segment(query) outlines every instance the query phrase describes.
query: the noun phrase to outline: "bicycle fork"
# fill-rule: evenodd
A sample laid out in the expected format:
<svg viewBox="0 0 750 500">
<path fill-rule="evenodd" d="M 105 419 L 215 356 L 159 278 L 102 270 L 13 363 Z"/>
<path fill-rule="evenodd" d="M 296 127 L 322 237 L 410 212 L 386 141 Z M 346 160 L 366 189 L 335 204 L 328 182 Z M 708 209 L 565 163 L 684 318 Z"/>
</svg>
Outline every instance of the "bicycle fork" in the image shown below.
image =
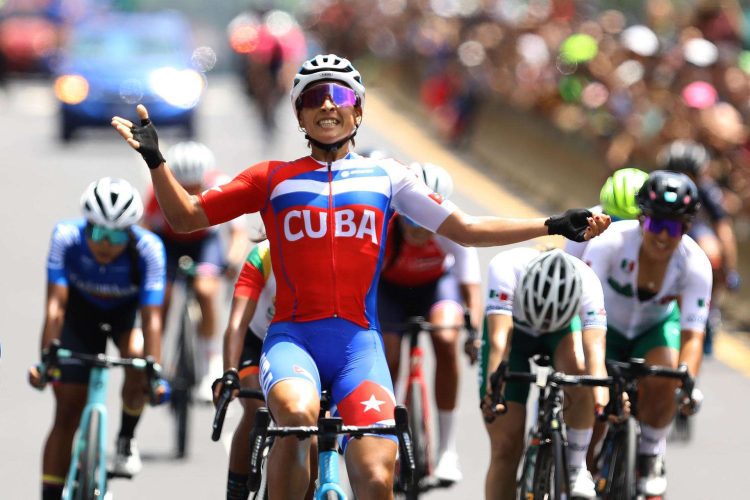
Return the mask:
<svg viewBox="0 0 750 500">
<path fill-rule="evenodd" d="M 106 433 L 107 425 L 106 392 L 109 376 L 109 371 L 98 367 L 92 367 L 89 382 L 87 403 L 83 412 L 74 445 L 69 469 L 63 494 L 63 500 L 73 500 L 76 493 L 73 488 L 77 478 L 77 488 L 81 489 L 83 475 L 88 472 L 84 470 L 79 470 L 81 463 L 80 457 L 87 452 L 88 447 L 94 446 L 98 447 L 98 466 L 96 484 L 99 494 L 103 498 L 106 493 L 107 470 L 106 463 Z M 87 433 L 93 412 L 98 412 L 99 422 L 96 443 L 89 442 Z"/>
</svg>

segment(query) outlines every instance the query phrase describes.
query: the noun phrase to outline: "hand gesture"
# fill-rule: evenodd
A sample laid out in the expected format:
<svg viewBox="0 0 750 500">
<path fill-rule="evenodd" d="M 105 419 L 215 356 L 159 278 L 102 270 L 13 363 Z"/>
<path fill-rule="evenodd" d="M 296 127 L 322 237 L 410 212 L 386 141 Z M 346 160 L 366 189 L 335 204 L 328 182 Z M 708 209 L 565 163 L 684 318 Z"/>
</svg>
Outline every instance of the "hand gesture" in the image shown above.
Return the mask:
<svg viewBox="0 0 750 500">
<path fill-rule="evenodd" d="M 164 158 L 159 150 L 158 137 L 156 130 L 149 118 L 148 111 L 144 105 L 140 104 L 135 108 L 140 118 L 140 125 L 136 125 L 129 120 L 118 116 L 112 118 L 111 124 L 130 146 L 142 155 L 147 165 L 151 169 L 155 169 L 165 162 Z"/>
</svg>

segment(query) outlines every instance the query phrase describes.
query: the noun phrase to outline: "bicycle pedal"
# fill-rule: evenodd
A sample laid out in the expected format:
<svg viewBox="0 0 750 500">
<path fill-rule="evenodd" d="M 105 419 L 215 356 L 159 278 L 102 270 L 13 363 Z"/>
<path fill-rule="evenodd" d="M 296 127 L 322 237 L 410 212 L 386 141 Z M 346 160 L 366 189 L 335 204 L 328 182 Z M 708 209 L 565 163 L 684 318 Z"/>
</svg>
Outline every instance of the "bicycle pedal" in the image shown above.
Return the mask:
<svg viewBox="0 0 750 500">
<path fill-rule="evenodd" d="M 119 478 L 124 479 L 129 479 L 129 480 L 133 478 L 133 476 L 134 475 L 125 473 L 108 470 L 107 473 L 107 478 L 110 479 L 115 479 Z"/>
</svg>

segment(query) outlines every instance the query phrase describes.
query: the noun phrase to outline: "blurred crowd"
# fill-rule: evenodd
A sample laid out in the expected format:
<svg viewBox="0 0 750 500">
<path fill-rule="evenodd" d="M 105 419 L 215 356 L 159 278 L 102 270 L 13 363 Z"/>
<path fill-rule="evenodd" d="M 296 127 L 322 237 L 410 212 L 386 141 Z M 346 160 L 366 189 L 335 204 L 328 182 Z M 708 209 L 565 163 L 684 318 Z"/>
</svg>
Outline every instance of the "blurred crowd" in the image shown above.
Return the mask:
<svg viewBox="0 0 750 500">
<path fill-rule="evenodd" d="M 658 151 L 673 139 L 693 139 L 706 145 L 713 155 L 710 174 L 724 188 L 726 209 L 730 214 L 750 216 L 750 144 L 745 120 L 750 111 L 750 11 L 737 0 L 651 0 L 627 2 L 556 0 L 324 0 L 308 6 L 306 28 L 318 35 L 329 50 L 381 66 L 419 74 L 421 101 L 445 140 L 459 147 L 469 141 L 476 112 L 488 102 L 498 102 L 544 117 L 565 133 L 588 138 L 600 148 L 605 170 L 634 165 L 647 170 L 654 168 Z"/>
</svg>

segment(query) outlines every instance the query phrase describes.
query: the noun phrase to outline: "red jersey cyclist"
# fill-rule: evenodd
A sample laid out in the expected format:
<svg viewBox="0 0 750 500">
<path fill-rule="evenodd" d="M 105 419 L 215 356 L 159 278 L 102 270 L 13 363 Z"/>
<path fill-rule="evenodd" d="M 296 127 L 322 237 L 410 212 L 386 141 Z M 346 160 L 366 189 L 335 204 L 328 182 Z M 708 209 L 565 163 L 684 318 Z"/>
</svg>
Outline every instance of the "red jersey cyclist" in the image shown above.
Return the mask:
<svg viewBox="0 0 750 500">
<path fill-rule="evenodd" d="M 47 293 L 45 318 L 41 339 L 41 349 L 46 349 L 54 339 L 59 339 L 61 347 L 78 352 L 94 354 L 105 352 L 108 338 L 112 339 L 123 357 L 140 357 L 151 354 L 158 362 L 160 353 L 161 311 L 165 282 L 164 247 L 157 236 L 136 225 L 144 210 L 139 194 L 123 179 L 104 178 L 90 184 L 81 198 L 82 219 L 63 221 L 56 225 L 52 235 L 47 264 Z M 45 443 L 43 459 L 42 500 L 60 499 L 71 456 L 72 441 L 86 402 L 90 369 L 73 360 L 67 362 L 61 361 L 59 378 L 53 384 L 56 403 L 54 423 Z M 133 437 L 147 398 L 145 372 L 126 368 L 122 394 L 122 413 L 113 468 L 119 474 L 132 476 L 141 470 L 141 462 Z M 29 382 L 41 390 L 50 374 L 40 372 L 39 367 L 32 367 L 29 372 Z M 140 309 L 141 329 L 135 329 L 136 315 Z"/>
<path fill-rule="evenodd" d="M 438 461 L 433 475 L 438 479 L 449 482 L 461 481 L 462 475 L 459 465 L 454 432 L 454 416 L 458 390 L 459 366 L 457 354 L 459 337 L 457 326 L 463 324 L 463 303 L 467 306 L 473 318 L 479 318 L 481 314 L 480 288 L 481 280 L 478 254 L 475 248 L 465 247 L 424 228 L 406 216 L 396 214 L 390 224 L 384 265 L 378 288 L 378 306 L 386 356 L 394 386 L 399 372 L 403 328 L 407 319 L 413 316 L 425 316 L 433 325 L 451 327 L 434 331 L 431 336 L 436 358 L 435 375 L 435 397 L 438 410 Z M 411 164 L 410 168 L 434 192 L 447 199 L 453 191 L 453 182 L 449 173 L 437 164 Z"/>
<path fill-rule="evenodd" d="M 199 358 L 199 373 L 203 375 L 197 393 L 200 400 L 211 401 L 211 382 L 221 374 L 221 356 L 217 334 L 217 321 L 216 298 L 219 292 L 221 275 L 226 267 L 230 276 L 234 277 L 239 270 L 247 248 L 247 233 L 243 224 L 244 218 L 237 219 L 228 225 L 228 243 L 217 227 L 186 233 L 175 232 L 166 221 L 153 192 L 148 192 L 144 220 L 146 226 L 160 236 L 165 246 L 167 258 L 167 285 L 164 304 L 164 316 L 166 320 L 171 298 L 172 286 L 176 277 L 179 257 L 187 255 L 197 264 L 197 274 L 193 283 L 196 298 L 201 310 L 201 319 L 198 328 L 199 337 L 197 343 Z M 212 152 L 206 145 L 193 141 L 176 143 L 166 154 L 174 177 L 189 193 L 196 194 L 229 181 L 231 178 L 215 169 L 215 160 Z"/>
<path fill-rule="evenodd" d="M 291 99 L 296 119 L 313 151 L 309 156 L 290 161 L 267 161 L 251 166 L 226 185 L 192 196 L 176 181 L 158 148 L 158 138 L 144 106 L 137 107 L 141 125 L 114 116 L 111 124 L 126 141 L 142 155 L 150 170 L 154 189 L 167 219 L 177 231 L 193 231 L 224 222 L 246 213 L 260 212 L 267 230 L 277 283 L 276 312 L 263 344 L 259 375 L 269 408 L 279 426 L 316 424 L 321 387 L 330 390 L 332 410 L 350 425 L 367 425 L 392 422 L 395 403 L 377 318 L 375 285 L 382 265 L 387 223 L 395 209 L 430 230 L 465 245 L 484 246 L 508 244 L 552 233 L 582 239 L 598 235 L 607 228 L 610 219 L 579 208 L 548 219 L 512 219 L 470 216 L 428 189 L 405 166 L 393 160 L 372 160 L 349 151 L 363 115 L 366 94 L 360 75 L 347 59 L 332 54 L 316 56 L 304 63 L 293 80 Z M 367 436 L 345 443 L 344 452 L 351 484 L 358 499 L 391 498 L 397 447 L 394 436 Z M 301 498 L 308 488 L 310 439 L 281 438 L 273 446 L 269 460 L 269 492 L 272 498 Z"/>
</svg>

